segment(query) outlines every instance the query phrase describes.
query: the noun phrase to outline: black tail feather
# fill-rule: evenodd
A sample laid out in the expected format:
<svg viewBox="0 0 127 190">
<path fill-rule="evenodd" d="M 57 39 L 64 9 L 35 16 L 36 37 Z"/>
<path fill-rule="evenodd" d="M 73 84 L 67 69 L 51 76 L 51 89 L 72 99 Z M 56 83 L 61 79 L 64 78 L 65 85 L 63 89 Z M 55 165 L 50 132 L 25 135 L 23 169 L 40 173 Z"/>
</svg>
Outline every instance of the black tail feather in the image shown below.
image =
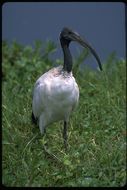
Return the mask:
<svg viewBox="0 0 127 190">
<path fill-rule="evenodd" d="M 33 123 L 37 125 L 37 118 L 35 118 L 34 113 L 33 115 L 33 111 L 31 115 L 32 123 Z"/>
</svg>

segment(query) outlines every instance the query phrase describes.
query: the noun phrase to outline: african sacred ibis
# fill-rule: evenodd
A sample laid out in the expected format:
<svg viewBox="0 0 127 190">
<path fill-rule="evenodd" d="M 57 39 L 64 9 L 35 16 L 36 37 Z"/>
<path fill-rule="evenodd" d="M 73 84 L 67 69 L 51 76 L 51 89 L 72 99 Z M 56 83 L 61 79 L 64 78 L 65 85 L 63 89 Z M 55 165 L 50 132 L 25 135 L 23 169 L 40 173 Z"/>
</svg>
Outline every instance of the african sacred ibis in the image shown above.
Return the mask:
<svg viewBox="0 0 127 190">
<path fill-rule="evenodd" d="M 79 97 L 79 89 L 74 77 L 73 78 L 72 69 L 72 57 L 69 49 L 69 45 L 71 41 L 75 41 L 77 42 L 84 47 L 89 49 L 91 52 L 95 57 L 99 65 L 100 70 L 102 70 L 102 68 L 100 60 L 97 54 L 94 49 L 75 32 L 74 32 L 68 28 L 64 27 L 60 34 L 60 41 L 63 52 L 64 58 L 63 66 L 59 66 L 50 70 L 44 74 L 36 81 L 33 92 L 32 111 L 32 118 L 33 122 L 38 121 L 39 126 L 41 134 L 43 134 L 45 130 L 45 129 L 49 124 L 57 121 L 62 120 L 64 121 L 64 125 L 63 134 L 65 149 L 67 146 L 67 125 L 71 113 L 77 105 Z"/>
</svg>

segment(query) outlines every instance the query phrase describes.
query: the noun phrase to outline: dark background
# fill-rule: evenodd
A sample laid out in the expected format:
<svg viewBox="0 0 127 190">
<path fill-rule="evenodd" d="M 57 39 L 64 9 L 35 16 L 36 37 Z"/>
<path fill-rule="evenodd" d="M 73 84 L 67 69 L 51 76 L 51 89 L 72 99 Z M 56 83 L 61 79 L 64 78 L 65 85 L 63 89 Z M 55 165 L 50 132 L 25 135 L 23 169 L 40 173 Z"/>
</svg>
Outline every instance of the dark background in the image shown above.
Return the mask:
<svg viewBox="0 0 127 190">
<path fill-rule="evenodd" d="M 77 2 L 41 2 L 31 2 L 27 3 L 23 2 L 21 3 L 15 2 L 3 4 L 2 11 L 2 39 L 5 39 L 11 42 L 14 40 L 24 45 L 34 45 L 34 40 L 43 40 L 41 41 L 51 40 L 55 42 L 58 48 L 56 52 L 53 55 L 54 58 L 62 58 L 62 52 L 60 47 L 59 38 L 59 34 L 61 30 L 64 26 L 68 26 L 76 31 L 88 41 L 96 50 L 100 57 L 103 63 L 114 50 L 119 58 L 125 58 L 125 4 L 118 2 Z M 74 43 L 70 45 L 73 56 L 78 54 L 82 48 Z"/>
</svg>

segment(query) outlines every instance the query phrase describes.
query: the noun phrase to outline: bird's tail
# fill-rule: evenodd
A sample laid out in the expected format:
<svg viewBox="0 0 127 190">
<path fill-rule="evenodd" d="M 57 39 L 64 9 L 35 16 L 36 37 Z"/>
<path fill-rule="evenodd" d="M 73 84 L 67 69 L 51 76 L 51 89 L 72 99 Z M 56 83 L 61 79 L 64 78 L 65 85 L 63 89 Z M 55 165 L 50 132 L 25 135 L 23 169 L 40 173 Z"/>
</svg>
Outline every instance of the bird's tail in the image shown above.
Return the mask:
<svg viewBox="0 0 127 190">
<path fill-rule="evenodd" d="M 37 125 L 37 120 L 34 115 L 32 111 L 31 117 L 32 123 L 33 123 Z"/>
</svg>

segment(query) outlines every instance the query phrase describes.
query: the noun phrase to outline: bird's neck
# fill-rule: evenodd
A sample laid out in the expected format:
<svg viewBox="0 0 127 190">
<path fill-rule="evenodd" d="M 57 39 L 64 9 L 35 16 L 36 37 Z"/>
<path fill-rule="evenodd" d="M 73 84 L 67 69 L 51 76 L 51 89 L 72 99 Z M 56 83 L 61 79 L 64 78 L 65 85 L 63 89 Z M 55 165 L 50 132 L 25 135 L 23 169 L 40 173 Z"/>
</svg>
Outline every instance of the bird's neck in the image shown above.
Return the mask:
<svg viewBox="0 0 127 190">
<path fill-rule="evenodd" d="M 72 63 L 73 65 L 72 61 L 72 57 L 69 49 L 69 45 L 68 44 L 64 44 L 62 47 L 64 56 L 64 61 L 63 70 L 68 72 L 69 74 L 72 70 Z"/>
</svg>

